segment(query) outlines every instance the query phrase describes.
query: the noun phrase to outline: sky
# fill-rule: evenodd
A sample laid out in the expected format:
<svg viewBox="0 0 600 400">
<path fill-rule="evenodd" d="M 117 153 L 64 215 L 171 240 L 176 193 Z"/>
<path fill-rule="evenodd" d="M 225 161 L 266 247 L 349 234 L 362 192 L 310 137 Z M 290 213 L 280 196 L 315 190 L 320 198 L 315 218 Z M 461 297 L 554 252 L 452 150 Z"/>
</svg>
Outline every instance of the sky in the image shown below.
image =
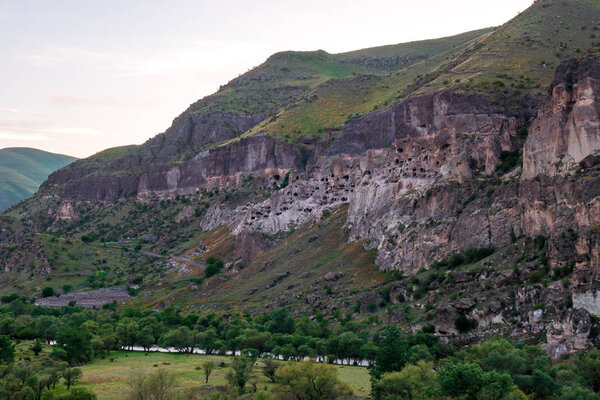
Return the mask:
<svg viewBox="0 0 600 400">
<path fill-rule="evenodd" d="M 168 128 L 174 118 L 195 101 L 216 91 L 218 87 L 264 61 L 272 53 L 287 50 L 322 50 L 335 53 L 382 45 L 448 36 L 480 28 L 501 25 L 531 5 L 532 0 L 368 0 L 308 0 L 302 1 L 280 0 L 163 0 L 0 0 L 0 147 L 30 147 L 80 157 L 86 157 L 107 148 L 129 144 L 140 144 Z"/>
</svg>

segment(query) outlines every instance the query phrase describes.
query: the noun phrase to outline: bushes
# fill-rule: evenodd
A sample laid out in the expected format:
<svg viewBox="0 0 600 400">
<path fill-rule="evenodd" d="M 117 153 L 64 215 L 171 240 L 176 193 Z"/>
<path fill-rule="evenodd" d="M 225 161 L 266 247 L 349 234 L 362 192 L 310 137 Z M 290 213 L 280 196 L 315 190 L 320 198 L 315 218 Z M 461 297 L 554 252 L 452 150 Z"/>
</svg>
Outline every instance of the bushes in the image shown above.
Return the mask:
<svg viewBox="0 0 600 400">
<path fill-rule="evenodd" d="M 508 374 L 495 371 L 485 372 L 479 365 L 474 363 L 466 364 L 460 364 L 448 363 L 437 373 L 437 379 L 442 393 L 453 398 L 476 399 L 484 398 L 487 399 L 502 399 L 517 390 L 511 378 Z M 527 399 L 524 395 L 512 398 L 519 398 Z"/>
<path fill-rule="evenodd" d="M 126 398 L 132 400 L 145 399 L 151 399 L 174 400 L 177 398 L 177 394 L 179 387 L 174 375 L 163 369 L 160 369 L 152 373 L 145 375 L 139 375 L 134 377 L 129 383 L 130 392 Z"/>
<path fill-rule="evenodd" d="M 335 367 L 324 364 L 318 364 L 311 360 L 288 364 L 281 368 L 276 374 L 276 380 L 281 384 L 276 388 L 276 392 L 285 395 L 291 395 L 291 398 L 300 399 L 309 399 L 332 400 L 347 398 L 353 394 L 349 387 L 338 379 Z"/>
<path fill-rule="evenodd" d="M 223 261 L 216 258 L 212 256 L 210 256 L 206 261 L 205 277 L 209 278 L 210 277 L 220 273 L 224 265 Z"/>
<path fill-rule="evenodd" d="M 494 249 L 489 247 L 485 247 L 481 248 L 469 248 L 465 250 L 464 255 L 464 261 L 466 264 L 470 264 L 474 263 L 491 255 L 494 251 Z"/>
<path fill-rule="evenodd" d="M 44 287 L 42 290 L 42 297 L 47 298 L 47 297 L 51 297 L 55 295 L 55 291 L 54 288 L 50 287 Z"/>
<path fill-rule="evenodd" d="M 437 260 L 432 263 L 429 267 L 435 269 L 444 268 L 453 269 L 464 264 L 471 264 L 481 260 L 493 254 L 494 253 L 494 249 L 490 247 L 485 247 L 481 248 L 470 248 L 466 249 L 463 253 L 458 252 L 453 254 L 447 259 Z"/>
<path fill-rule="evenodd" d="M 428 363 L 420 360 L 416 365 L 409 365 L 405 367 L 399 372 L 392 372 L 384 374 L 381 379 L 374 384 L 372 392 L 374 400 L 401 399 L 413 399 L 424 398 L 428 387 L 432 391 L 436 385 L 436 374 L 433 368 L 433 363 Z"/>
</svg>

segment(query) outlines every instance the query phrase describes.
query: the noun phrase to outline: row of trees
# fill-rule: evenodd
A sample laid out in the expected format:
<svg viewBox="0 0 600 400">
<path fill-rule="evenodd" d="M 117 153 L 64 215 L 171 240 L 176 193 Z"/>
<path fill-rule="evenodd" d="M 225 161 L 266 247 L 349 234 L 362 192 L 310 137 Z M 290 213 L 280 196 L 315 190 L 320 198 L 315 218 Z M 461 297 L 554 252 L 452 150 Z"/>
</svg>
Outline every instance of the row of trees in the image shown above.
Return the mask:
<svg viewBox="0 0 600 400">
<path fill-rule="evenodd" d="M 349 361 L 359 358 L 369 360 L 373 396 L 377 399 L 422 398 L 498 399 L 527 397 L 537 399 L 569 398 L 569 393 L 578 393 L 576 398 L 595 399 L 600 391 L 600 352 L 596 351 L 581 354 L 559 363 L 554 362 L 537 346 L 515 345 L 506 340 L 497 339 L 462 350 L 442 343 L 426 328 L 418 333 L 406 335 L 393 325 L 380 332 L 371 332 L 369 325 L 352 321 L 336 324 L 318 315 L 312 320 L 308 318 L 295 319 L 285 310 L 255 317 L 244 314 L 183 314 L 172 307 L 161 311 L 119 310 L 88 310 L 73 306 L 48 310 L 14 298 L 0 308 L 0 362 L 11 363 L 14 358 L 13 340 L 26 338 L 57 342 L 50 354 L 51 365 L 41 372 L 33 372 L 28 376 L 37 375 L 29 381 L 12 377 L 19 368 L 12 368 L 4 375 L 11 381 L 20 380 L 19 390 L 41 386 L 46 386 L 52 375 L 68 381 L 63 373 L 98 356 L 104 357 L 111 351 L 122 347 L 141 346 L 147 348 L 156 345 L 175 348 L 184 353 L 200 348 L 209 353 L 224 353 L 230 351 L 242 351 L 244 357 L 235 358 L 227 378 L 231 386 L 242 392 L 255 359 L 273 354 L 289 359 L 320 356 Z M 264 361 L 265 376 L 283 387 L 285 380 L 274 361 Z M 207 366 L 204 370 L 207 381 L 213 368 Z"/>
<path fill-rule="evenodd" d="M 306 357 L 327 357 L 332 360 L 339 359 L 349 362 L 359 359 L 373 360 L 377 350 L 377 338 L 371 335 L 367 324 L 349 322 L 344 325 L 333 325 L 322 316 L 314 320 L 303 318 L 297 321 L 285 310 L 253 318 L 246 315 L 226 315 L 208 314 L 202 317 L 192 314 L 184 316 L 174 309 L 166 309 L 160 312 L 142 312 L 134 310 L 115 312 L 108 310 L 87 310 L 74 306 L 68 306 L 61 309 L 46 309 L 28 304 L 19 299 L 14 299 L 0 311 L 0 335 L 7 335 L 14 339 L 39 339 L 48 342 L 55 342 L 52 357 L 76 365 L 90 361 L 95 355 L 107 353 L 115 349 L 139 346 L 147 350 L 153 346 L 172 347 L 183 353 L 189 353 L 201 348 L 209 354 L 221 354 L 249 349 L 257 352 L 259 356 L 269 353 L 278 355 L 285 359 L 300 359 Z"/>
</svg>

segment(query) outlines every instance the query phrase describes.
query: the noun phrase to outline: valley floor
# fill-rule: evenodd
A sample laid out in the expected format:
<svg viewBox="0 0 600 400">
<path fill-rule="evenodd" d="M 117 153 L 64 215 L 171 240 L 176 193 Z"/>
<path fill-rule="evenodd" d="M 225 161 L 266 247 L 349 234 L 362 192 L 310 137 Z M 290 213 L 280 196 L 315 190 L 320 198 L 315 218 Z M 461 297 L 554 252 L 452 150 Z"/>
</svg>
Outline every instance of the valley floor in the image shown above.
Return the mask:
<svg viewBox="0 0 600 400">
<path fill-rule="evenodd" d="M 224 378 L 233 357 L 206 355 L 166 353 L 149 353 L 134 351 L 114 351 L 104 359 L 99 358 L 82 367 L 83 375 L 81 383 L 94 391 L 98 396 L 98 400 L 114 400 L 124 398 L 128 390 L 127 381 L 132 375 L 151 372 L 159 368 L 164 368 L 176 374 L 183 389 L 189 389 L 200 392 L 209 391 L 228 385 Z M 368 398 L 370 391 L 369 375 L 366 367 L 342 366 L 336 366 L 340 379 L 350 385 L 355 395 L 360 398 Z M 262 373 L 262 363 L 260 359 L 255 366 L 248 387 L 256 386 L 258 390 L 270 387 L 271 383 Z M 208 360 L 213 361 L 217 366 L 209 379 L 209 383 L 205 385 L 203 372 L 199 369 L 202 363 Z"/>
</svg>

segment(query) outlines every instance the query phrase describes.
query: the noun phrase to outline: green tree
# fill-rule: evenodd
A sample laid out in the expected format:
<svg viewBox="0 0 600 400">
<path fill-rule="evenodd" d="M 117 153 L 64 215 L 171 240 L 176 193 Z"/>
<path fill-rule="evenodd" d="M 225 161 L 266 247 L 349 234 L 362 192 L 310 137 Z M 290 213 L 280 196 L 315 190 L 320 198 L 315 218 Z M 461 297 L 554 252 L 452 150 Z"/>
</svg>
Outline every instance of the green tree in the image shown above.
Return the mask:
<svg viewBox="0 0 600 400">
<path fill-rule="evenodd" d="M 172 347 L 180 352 L 185 353 L 193 353 L 194 348 L 197 341 L 195 333 L 186 326 L 182 326 L 174 330 L 163 334 L 159 340 L 159 344 L 163 347 Z"/>
<path fill-rule="evenodd" d="M 127 398 L 130 400 L 176 400 L 179 386 L 174 375 L 163 369 L 161 369 L 146 375 L 136 375 L 128 382 L 129 390 Z"/>
<path fill-rule="evenodd" d="M 38 356 L 43 349 L 41 341 L 38 339 L 37 338 L 31 348 L 31 351 L 33 351 L 36 357 L 37 356 Z"/>
<path fill-rule="evenodd" d="M 67 391 L 69 391 L 71 386 L 75 385 L 78 382 L 82 375 L 82 372 L 80 368 L 66 368 L 66 369 L 62 371 L 62 376 L 64 380 L 67 387 Z"/>
<path fill-rule="evenodd" d="M 96 400 L 97 397 L 95 393 L 89 389 L 84 387 L 74 387 L 70 391 L 59 396 L 56 400 Z"/>
<path fill-rule="evenodd" d="M 600 392 L 600 352 L 598 349 L 594 349 L 588 352 L 580 354 L 576 358 L 575 363 L 578 372 L 584 379 L 587 384 L 596 392 Z"/>
<path fill-rule="evenodd" d="M 205 361 L 202 365 L 202 369 L 204 373 L 205 377 L 205 383 L 207 383 L 209 382 L 209 378 L 215 367 L 215 364 L 211 361 Z"/>
<path fill-rule="evenodd" d="M 336 368 L 330 365 L 324 364 L 318 364 L 312 360 L 307 361 L 297 362 L 287 364 L 277 371 L 276 378 L 279 384 L 276 388 L 276 398 L 280 398 L 284 399 L 291 395 L 292 398 L 299 400 L 330 400 L 345 399 L 353 394 L 349 387 L 338 379 Z"/>
<path fill-rule="evenodd" d="M 11 363 L 14 361 L 14 357 L 15 351 L 14 346 L 9 336 L 5 335 L 0 335 L 0 361 L 7 363 Z"/>
<path fill-rule="evenodd" d="M 81 325 L 77 326 L 73 326 L 66 324 L 61 327 L 61 328 L 57 337 L 57 348 L 64 350 L 62 357 L 71 364 L 79 364 L 91 360 L 93 356 L 93 350 L 91 342 L 92 335 L 86 327 Z"/>
<path fill-rule="evenodd" d="M 401 333 L 398 327 L 391 325 L 386 328 L 382 336 L 378 350 L 376 354 L 374 363 L 370 365 L 369 370 L 372 383 L 379 379 L 385 372 L 399 371 L 403 368 L 407 361 L 407 351 L 408 347 L 406 339 Z"/>
<path fill-rule="evenodd" d="M 433 369 L 433 362 L 418 361 L 417 365 L 407 365 L 399 372 L 387 372 L 374 384 L 372 392 L 375 400 L 415 399 L 424 398 L 426 389 L 433 393 L 436 380 L 436 374 Z"/>
<path fill-rule="evenodd" d="M 273 382 L 275 382 L 276 374 L 279 368 L 279 363 L 278 363 L 274 360 L 271 358 L 267 358 L 263 360 L 263 374 Z"/>
<path fill-rule="evenodd" d="M 271 314 L 271 320 L 268 325 L 268 330 L 273 333 L 287 333 L 292 334 L 295 330 L 295 320 L 291 317 L 286 309 L 281 309 Z"/>
<path fill-rule="evenodd" d="M 499 400 L 510 394 L 515 394 L 520 395 L 520 393 L 512 381 L 511 377 L 506 373 L 496 371 L 484 372 L 478 364 L 448 363 L 438 373 L 437 377 L 442 393 L 451 397 L 460 399 L 471 400 L 483 399 L 490 400 Z"/>
<path fill-rule="evenodd" d="M 337 348 L 337 354 L 339 358 L 343 359 L 360 358 L 360 350 L 364 342 L 353 332 L 344 332 L 338 337 Z"/>
<path fill-rule="evenodd" d="M 236 389 L 238 393 L 242 394 L 244 390 L 246 384 L 250 376 L 251 371 L 256 359 L 245 356 L 241 356 L 239 357 L 235 357 L 231 365 L 231 370 L 226 374 L 226 378 L 231 387 Z"/>
</svg>

